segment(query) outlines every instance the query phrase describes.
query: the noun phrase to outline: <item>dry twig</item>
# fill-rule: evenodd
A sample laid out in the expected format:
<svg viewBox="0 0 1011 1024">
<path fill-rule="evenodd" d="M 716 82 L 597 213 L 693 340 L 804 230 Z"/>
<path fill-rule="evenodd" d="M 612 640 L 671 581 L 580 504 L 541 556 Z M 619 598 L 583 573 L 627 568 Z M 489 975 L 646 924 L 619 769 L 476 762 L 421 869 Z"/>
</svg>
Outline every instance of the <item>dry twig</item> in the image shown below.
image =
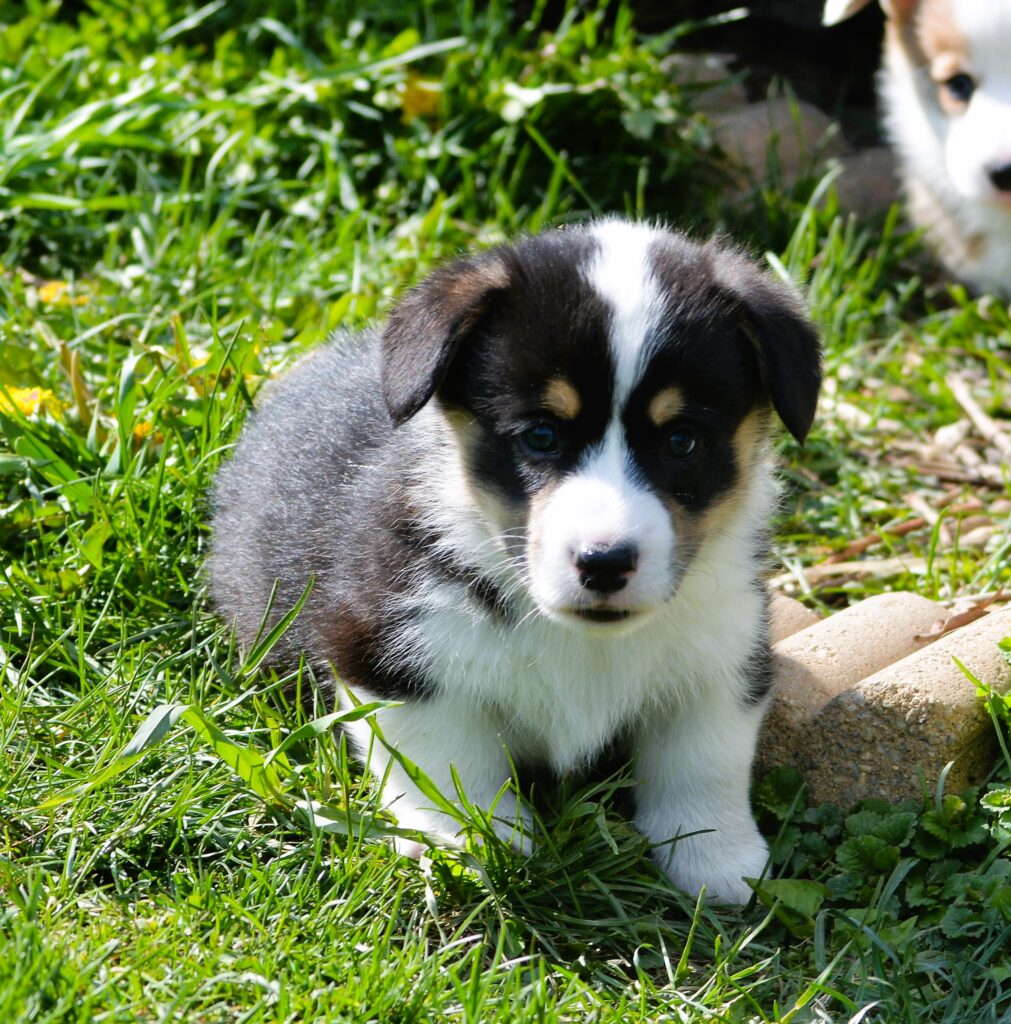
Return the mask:
<svg viewBox="0 0 1011 1024">
<path fill-rule="evenodd" d="M 992 444 L 1007 456 L 1011 456 L 1011 440 L 989 415 L 982 409 L 972 396 L 969 387 L 961 377 L 956 374 L 950 374 L 947 380 L 950 391 L 966 413 L 977 430 L 988 443 Z"/>
</svg>

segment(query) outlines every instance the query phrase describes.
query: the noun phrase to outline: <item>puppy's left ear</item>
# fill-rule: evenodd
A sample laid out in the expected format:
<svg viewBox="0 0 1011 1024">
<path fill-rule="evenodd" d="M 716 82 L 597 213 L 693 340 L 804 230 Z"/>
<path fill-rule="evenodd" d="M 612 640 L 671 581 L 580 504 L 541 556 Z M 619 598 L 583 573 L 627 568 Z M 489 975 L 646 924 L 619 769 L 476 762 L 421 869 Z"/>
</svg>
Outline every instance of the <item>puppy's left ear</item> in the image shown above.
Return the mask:
<svg viewBox="0 0 1011 1024">
<path fill-rule="evenodd" d="M 510 277 L 506 261 L 499 252 L 493 251 L 471 259 L 461 259 L 437 270 L 405 296 L 390 314 L 381 337 L 381 383 L 383 395 L 394 425 L 398 426 L 416 414 L 432 397 L 444 379 L 461 344 L 493 301 L 495 295 L 509 287 Z"/>
<path fill-rule="evenodd" d="M 822 24 L 826 26 L 833 26 L 851 17 L 868 4 L 872 0 L 825 0 L 822 13 Z"/>
<path fill-rule="evenodd" d="M 757 354 L 764 387 L 776 412 L 790 433 L 802 444 L 808 433 L 814 418 L 822 376 L 820 339 L 816 329 L 807 316 L 799 299 L 792 289 L 766 274 L 759 273 L 748 261 L 742 260 L 724 268 L 723 281 L 737 300 L 740 329 L 752 344 Z"/>
</svg>

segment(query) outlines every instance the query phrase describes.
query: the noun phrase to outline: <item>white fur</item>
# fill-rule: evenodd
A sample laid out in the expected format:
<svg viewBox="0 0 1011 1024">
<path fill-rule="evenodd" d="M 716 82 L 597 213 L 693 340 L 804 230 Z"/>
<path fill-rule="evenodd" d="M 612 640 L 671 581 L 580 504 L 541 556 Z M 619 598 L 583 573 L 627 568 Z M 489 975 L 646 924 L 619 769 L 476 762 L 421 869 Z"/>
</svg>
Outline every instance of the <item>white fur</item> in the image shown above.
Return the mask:
<svg viewBox="0 0 1011 1024">
<path fill-rule="evenodd" d="M 576 472 L 549 499 L 545 508 L 539 509 L 534 526 L 530 572 L 531 591 L 541 610 L 561 622 L 571 621 L 570 610 L 596 602 L 580 584 L 572 555 L 587 548 L 631 544 L 639 552 L 639 565 L 626 586 L 606 602 L 612 608 L 633 611 L 632 626 L 672 593 L 675 583 L 676 542 L 670 516 L 657 496 L 634 481 L 630 474 L 631 459 L 622 420 L 625 404 L 649 356 L 648 342 L 662 315 L 664 301 L 651 269 L 648 251 L 658 232 L 646 225 L 606 219 L 590 229 L 600 248 L 583 275 L 614 311 L 609 341 L 615 372 L 613 412 L 604 437 Z M 618 631 L 612 623 L 605 630 L 612 636 Z"/>
<path fill-rule="evenodd" d="M 650 226 L 614 219 L 597 222 L 590 231 L 600 246 L 599 254 L 586 272 L 586 278 L 600 295 L 612 305 L 615 315 L 610 341 L 616 368 L 615 405 L 617 414 L 626 401 L 648 352 L 644 344 L 662 309 L 662 296 L 653 276 L 648 258 L 648 248 L 658 234 Z"/>
<path fill-rule="evenodd" d="M 601 444 L 590 455 L 585 464 L 551 495 L 544 509 L 537 514 L 535 540 L 532 545 L 531 592 L 541 609 L 561 622 L 571 621 L 571 609 L 596 603 L 579 581 L 572 554 L 597 546 L 634 545 L 639 553 L 639 566 L 623 589 L 610 597 L 606 604 L 616 609 L 631 609 L 634 618 L 648 613 L 671 594 L 675 582 L 674 571 L 675 540 L 670 516 L 656 495 L 631 481 L 628 470 L 630 457 L 620 423 L 611 423 Z"/>
<path fill-rule="evenodd" d="M 826 0 L 823 7 L 822 18 L 822 24 L 826 26 L 832 26 L 848 18 L 864 7 L 871 0 Z"/>
<path fill-rule="evenodd" d="M 412 783 L 403 767 L 390 755 L 389 746 L 411 761 L 420 764 L 442 795 L 455 802 L 456 792 L 452 771 L 457 771 L 468 801 L 493 815 L 493 823 L 497 833 L 529 851 L 529 811 L 519 804 L 513 791 L 501 791 L 512 775 L 505 741 L 484 709 L 467 701 L 453 700 L 441 694 L 428 701 L 409 701 L 402 707 L 386 709 L 381 716 L 381 731 L 385 744 L 376 739 L 368 722 L 361 721 L 345 726 L 351 742 L 376 778 L 384 780 L 384 800 L 394 811 L 401 827 L 428 831 L 451 838 L 460 830 L 458 824 L 443 811 L 432 807 Z M 357 701 L 370 702 L 376 698 L 363 689 L 354 692 Z"/>
<path fill-rule="evenodd" d="M 761 877 L 769 852 L 751 814 L 747 786 L 762 709 L 742 706 L 731 677 L 712 687 L 705 697 L 680 708 L 677 715 L 663 716 L 643 727 L 638 736 L 638 778 L 636 826 L 657 845 L 654 854 L 657 861 L 685 891 L 696 892 L 705 884 L 710 897 L 719 902 L 744 903 L 752 893 L 744 879 Z M 673 844 L 667 843 L 672 836 L 685 836 Z"/>
</svg>

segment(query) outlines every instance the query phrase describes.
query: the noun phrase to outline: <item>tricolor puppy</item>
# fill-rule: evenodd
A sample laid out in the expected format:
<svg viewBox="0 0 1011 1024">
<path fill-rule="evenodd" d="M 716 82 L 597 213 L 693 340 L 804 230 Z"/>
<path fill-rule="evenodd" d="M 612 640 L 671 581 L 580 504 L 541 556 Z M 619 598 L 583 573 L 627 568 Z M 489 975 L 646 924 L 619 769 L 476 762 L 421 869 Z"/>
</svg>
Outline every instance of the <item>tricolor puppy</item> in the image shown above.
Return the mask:
<svg viewBox="0 0 1011 1024">
<path fill-rule="evenodd" d="M 583 228 L 545 233 L 440 268 L 399 303 L 381 332 L 338 338 L 294 368 L 259 407 L 217 483 L 211 570 L 215 600 L 247 645 L 257 635 L 275 581 L 274 617 L 293 606 L 312 577 L 315 588 L 286 637 L 282 655 L 329 667 L 360 701 L 392 697 L 404 703 L 378 715 L 384 737 L 453 797 L 453 765 L 471 802 L 493 810 L 503 834 L 522 846 L 528 811 L 508 788 L 511 761 L 561 775 L 586 768 L 616 744 L 635 764 L 635 823 L 655 845 L 655 857 L 679 886 L 727 902 L 744 902 L 751 894 L 742 877 L 760 875 L 768 852 L 748 807 L 749 769 L 770 682 L 764 567 L 769 518 L 776 501 L 768 444 L 775 412 L 798 440 L 810 429 L 820 380 L 819 342 L 792 292 L 734 251 L 643 225 L 608 219 Z M 384 786 L 383 797 L 403 825 L 454 836 L 459 825 L 432 809 L 363 722 L 348 727 L 350 742 Z"/>
<path fill-rule="evenodd" d="M 978 290 L 1011 296 L 1011 0 L 880 0 L 888 18 L 883 67 L 879 84 L 887 129 L 900 164 L 910 217 L 950 272 Z M 854 13 L 871 0 L 826 0 L 823 20 L 830 25 Z"/>
</svg>

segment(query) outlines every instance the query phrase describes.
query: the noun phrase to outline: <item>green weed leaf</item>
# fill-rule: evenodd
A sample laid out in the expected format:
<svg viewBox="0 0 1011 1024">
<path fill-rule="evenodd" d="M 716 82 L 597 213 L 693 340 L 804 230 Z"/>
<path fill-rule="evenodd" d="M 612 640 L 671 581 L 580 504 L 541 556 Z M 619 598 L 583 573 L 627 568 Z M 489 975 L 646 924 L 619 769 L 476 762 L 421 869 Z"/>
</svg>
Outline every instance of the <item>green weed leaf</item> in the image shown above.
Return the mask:
<svg viewBox="0 0 1011 1024">
<path fill-rule="evenodd" d="M 872 835 L 882 839 L 886 844 L 901 847 L 911 838 L 916 825 L 917 815 L 913 812 L 889 812 L 883 813 L 867 810 L 862 810 L 846 818 L 846 829 L 853 836 Z"/>
<path fill-rule="evenodd" d="M 150 713 L 118 756 L 119 760 L 133 761 L 158 744 L 167 735 L 189 708 L 189 705 L 179 704 L 165 704 L 157 707 Z"/>
<path fill-rule="evenodd" d="M 264 759 L 268 762 L 294 746 L 332 733 L 335 726 L 341 723 L 357 721 L 370 716 L 385 708 L 398 706 L 399 702 L 393 701 L 375 701 L 358 705 L 350 709 L 331 713 L 306 722 L 288 734 Z"/>
<path fill-rule="evenodd" d="M 948 794 L 943 797 L 940 807 L 925 812 L 921 820 L 921 828 L 933 837 L 955 849 L 983 841 L 987 835 L 986 825 L 974 801 L 970 803 L 957 794 Z"/>
<path fill-rule="evenodd" d="M 901 850 L 875 835 L 863 835 L 847 840 L 840 845 L 836 854 L 836 860 L 844 871 L 859 874 L 883 873 L 892 870 L 898 862 Z"/>
<path fill-rule="evenodd" d="M 101 569 L 103 562 L 103 551 L 105 543 L 112 534 L 112 527 L 105 519 L 97 519 L 88 529 L 79 544 L 81 552 L 92 566 L 97 569 Z"/>
<path fill-rule="evenodd" d="M 767 879 L 750 883 L 761 902 L 770 909 L 791 933 L 799 937 L 807 937 L 813 933 L 815 925 L 814 918 L 829 893 L 826 886 L 817 882 L 792 879 Z"/>
<path fill-rule="evenodd" d="M 265 762 L 264 756 L 254 748 L 238 744 L 226 736 L 208 716 L 192 705 L 183 712 L 182 717 L 227 765 L 265 802 L 275 804 L 285 804 L 290 802 L 286 792 L 287 787 L 273 767 Z"/>
</svg>

